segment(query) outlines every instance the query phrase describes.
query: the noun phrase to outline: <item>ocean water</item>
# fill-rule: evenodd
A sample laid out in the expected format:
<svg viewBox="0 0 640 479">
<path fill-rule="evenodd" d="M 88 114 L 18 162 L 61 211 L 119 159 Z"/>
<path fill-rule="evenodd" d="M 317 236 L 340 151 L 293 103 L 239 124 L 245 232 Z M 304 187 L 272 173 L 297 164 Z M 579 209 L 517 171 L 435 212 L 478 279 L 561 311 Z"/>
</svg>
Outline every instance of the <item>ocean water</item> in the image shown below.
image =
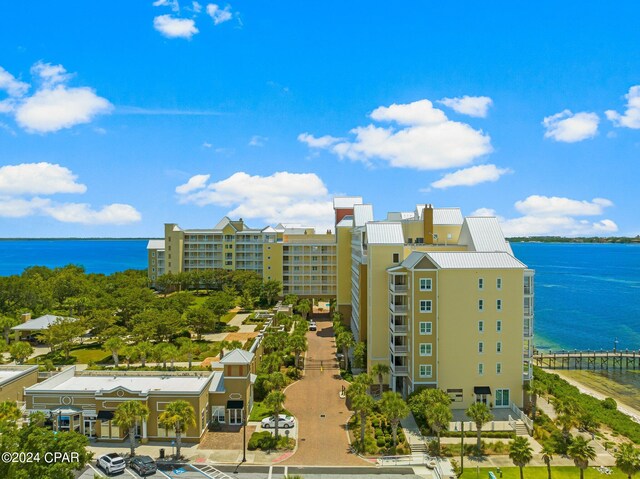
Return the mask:
<svg viewBox="0 0 640 479">
<path fill-rule="evenodd" d="M 640 349 L 640 245 L 605 244 L 529 243 L 514 243 L 512 247 L 516 256 L 536 271 L 535 282 L 535 343 L 537 347 L 559 349 L 612 349 L 617 338 L 619 349 Z M 25 267 L 36 265 L 52 267 L 63 266 L 70 263 L 83 265 L 88 273 L 111 273 L 128 269 L 145 269 L 147 265 L 146 246 L 148 240 L 2 240 L 0 244 L 0 275 L 20 274 Z"/>
<path fill-rule="evenodd" d="M 0 240 L 0 276 L 19 274 L 27 267 L 38 265 L 53 268 L 67 265 L 71 263 L 84 266 L 87 273 L 101 273 L 108 274 L 129 269 L 147 269 L 147 257 L 146 246 L 149 240 L 68 240 Z"/>
<path fill-rule="evenodd" d="M 535 283 L 535 345 L 542 348 L 591 349 L 613 349 L 615 340 L 619 349 L 640 349 L 640 245 L 624 244 L 517 243 L 511 245 L 515 255 L 528 266 L 536 270 Z"/>
</svg>

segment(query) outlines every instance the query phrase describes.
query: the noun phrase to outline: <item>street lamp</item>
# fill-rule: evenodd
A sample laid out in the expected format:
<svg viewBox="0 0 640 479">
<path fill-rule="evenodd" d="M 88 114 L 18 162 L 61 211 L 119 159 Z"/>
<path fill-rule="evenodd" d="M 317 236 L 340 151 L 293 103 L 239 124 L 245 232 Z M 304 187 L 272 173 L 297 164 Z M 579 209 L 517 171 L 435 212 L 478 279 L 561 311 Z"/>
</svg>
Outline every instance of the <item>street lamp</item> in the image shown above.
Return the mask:
<svg viewBox="0 0 640 479">
<path fill-rule="evenodd" d="M 617 351 L 617 347 L 618 341 L 619 343 L 617 336 L 614 341 L 614 351 L 612 352 L 616 353 Z"/>
<path fill-rule="evenodd" d="M 246 415 L 247 414 L 243 414 L 243 454 L 242 463 L 246 462 L 246 428 L 247 422 Z M 244 413 L 244 409 L 243 412 Z"/>
</svg>

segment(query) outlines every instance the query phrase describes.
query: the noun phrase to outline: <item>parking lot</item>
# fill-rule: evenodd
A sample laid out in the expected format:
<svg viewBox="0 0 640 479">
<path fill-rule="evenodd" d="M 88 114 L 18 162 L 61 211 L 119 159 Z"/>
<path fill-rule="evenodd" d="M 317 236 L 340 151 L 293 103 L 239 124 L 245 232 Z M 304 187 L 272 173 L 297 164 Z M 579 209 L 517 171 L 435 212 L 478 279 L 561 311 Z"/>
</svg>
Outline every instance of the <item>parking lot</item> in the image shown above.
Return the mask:
<svg viewBox="0 0 640 479">
<path fill-rule="evenodd" d="M 180 465 L 158 464 L 158 472 L 143 477 L 149 479 L 165 479 L 169 478 L 173 479 L 177 478 L 184 479 L 200 479 L 213 477 L 215 474 L 208 474 L 191 465 Z M 85 469 L 82 474 L 78 476 L 78 479 L 94 479 L 95 475 L 98 474 L 103 477 L 116 477 L 122 479 L 141 479 L 141 476 L 127 466 L 124 472 L 115 475 L 107 476 L 105 472 L 93 461 L 90 466 Z M 206 470 L 208 466 L 201 466 Z"/>
</svg>

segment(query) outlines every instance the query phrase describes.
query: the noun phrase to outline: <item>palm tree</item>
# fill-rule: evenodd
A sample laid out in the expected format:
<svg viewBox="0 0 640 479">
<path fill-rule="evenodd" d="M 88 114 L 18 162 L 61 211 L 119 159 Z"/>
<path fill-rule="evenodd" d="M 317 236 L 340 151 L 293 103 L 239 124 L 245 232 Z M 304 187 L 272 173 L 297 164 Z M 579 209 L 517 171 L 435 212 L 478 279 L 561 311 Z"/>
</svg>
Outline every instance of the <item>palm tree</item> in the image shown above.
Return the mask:
<svg viewBox="0 0 640 479">
<path fill-rule="evenodd" d="M 312 309 L 310 304 L 309 304 L 308 300 L 301 300 L 296 307 L 297 312 L 306 320 L 309 313 Z"/>
<path fill-rule="evenodd" d="M 187 356 L 188 364 L 188 369 L 191 369 L 192 367 L 193 356 L 199 353 L 199 346 L 195 343 L 188 337 L 183 337 L 176 339 L 179 346 L 179 352 Z"/>
<path fill-rule="evenodd" d="M 383 394 L 380 403 L 380 409 L 382 413 L 387 419 L 391 423 L 393 436 L 393 446 L 395 450 L 397 443 L 397 429 L 401 419 L 407 417 L 410 413 L 409 407 L 398 392 L 388 391 Z"/>
<path fill-rule="evenodd" d="M 277 441 L 278 436 L 279 426 L 278 427 L 279 419 L 279 415 L 284 409 L 284 403 L 287 397 L 280 391 L 273 390 L 265 397 L 264 403 L 273 415 L 275 419 L 275 437 Z"/>
<path fill-rule="evenodd" d="M 377 375 L 379 390 L 379 396 L 381 396 L 383 391 L 383 383 L 384 375 L 389 374 L 390 368 L 387 364 L 381 363 L 376 363 L 372 368 L 371 374 Z"/>
<path fill-rule="evenodd" d="M 281 371 L 277 371 L 268 375 L 264 381 L 264 386 L 265 390 L 270 391 L 277 390 L 279 391 L 283 389 L 286 384 L 287 380 L 285 375 Z"/>
<path fill-rule="evenodd" d="M 536 421 L 535 420 L 537 408 L 537 401 L 538 397 L 543 396 L 547 392 L 546 388 L 543 383 L 538 380 L 533 379 L 528 383 L 524 387 L 525 391 L 530 395 L 531 405 L 531 412 L 532 420 Z"/>
<path fill-rule="evenodd" d="M 283 363 L 283 359 L 280 353 L 274 352 L 275 353 L 268 354 L 262 357 L 260 364 L 260 368 L 261 372 L 265 372 L 269 374 L 274 372 L 279 371 Z"/>
<path fill-rule="evenodd" d="M 223 340 L 220 344 L 220 358 L 223 358 L 226 350 L 230 351 L 236 349 L 240 349 L 242 348 L 242 344 L 241 342 L 237 340 L 229 341 Z"/>
<path fill-rule="evenodd" d="M 442 403 L 437 403 L 425 410 L 424 414 L 427 422 L 432 431 L 436 433 L 437 437 L 437 454 L 440 455 L 440 439 L 441 431 L 447 429 L 451 420 L 453 419 L 453 415 L 449 406 Z"/>
<path fill-rule="evenodd" d="M 465 412 L 468 417 L 475 423 L 477 431 L 477 453 L 479 456 L 482 454 L 481 445 L 481 432 L 483 425 L 492 420 L 493 416 L 490 410 L 486 404 L 480 402 L 476 402 L 469 407 Z"/>
<path fill-rule="evenodd" d="M 553 455 L 556 451 L 553 443 L 547 440 L 543 445 L 541 452 L 542 454 L 542 458 L 547 468 L 548 475 L 548 479 L 552 479 L 551 472 L 551 462 L 553 459 Z"/>
<path fill-rule="evenodd" d="M 187 431 L 189 427 L 192 427 L 196 425 L 196 418 L 194 408 L 189 402 L 182 400 L 178 400 L 168 404 L 165 410 L 159 415 L 159 421 L 162 426 L 168 429 L 174 429 L 176 436 L 176 456 L 177 458 L 181 457 L 181 437 L 182 433 Z"/>
<path fill-rule="evenodd" d="M 626 443 L 619 446 L 618 450 L 615 455 L 616 465 L 623 473 L 627 475 L 628 479 L 632 479 L 632 476 L 639 472 L 640 472 L 640 449 L 635 448 L 632 444 Z"/>
<path fill-rule="evenodd" d="M 343 354 L 345 359 L 345 369 L 349 370 L 348 350 L 356 344 L 353 334 L 349 331 L 344 331 L 340 332 L 336 338 L 336 346 L 343 350 Z"/>
<path fill-rule="evenodd" d="M 103 346 L 106 350 L 112 354 L 113 361 L 116 368 L 118 367 L 119 363 L 119 352 L 124 348 L 126 344 L 122 338 L 116 336 L 112 337 L 105 341 Z"/>
<path fill-rule="evenodd" d="M 360 441 L 359 445 L 362 453 L 365 449 L 365 439 L 366 419 L 369 414 L 372 413 L 375 406 L 375 401 L 370 395 L 365 392 L 361 392 L 351 397 L 351 404 L 354 410 L 358 412 L 360 416 Z"/>
<path fill-rule="evenodd" d="M 153 353 L 153 344 L 147 341 L 141 341 L 136 346 L 141 363 L 142 367 L 146 367 L 146 361 Z"/>
<path fill-rule="evenodd" d="M 520 479 L 524 479 L 523 473 L 523 469 L 532 459 L 532 449 L 529 445 L 528 441 L 525 437 L 519 436 L 514 439 L 509 448 L 509 457 L 516 466 L 519 467 L 520 475 Z"/>
<path fill-rule="evenodd" d="M 116 410 L 113 419 L 114 423 L 128 432 L 130 441 L 131 456 L 135 456 L 135 434 L 134 428 L 138 422 L 146 421 L 148 419 L 150 412 L 148 407 L 140 401 L 131 400 L 121 403 Z"/>
<path fill-rule="evenodd" d="M 567 450 L 567 455 L 573 460 L 575 465 L 580 469 L 580 479 L 584 479 L 584 470 L 588 468 L 589 460 L 594 460 L 596 456 L 595 450 L 582 436 L 578 436 L 573 439 Z"/>
<path fill-rule="evenodd" d="M 295 356 L 295 366 L 299 368 L 299 358 L 301 353 L 307 350 L 307 341 L 305 336 L 300 334 L 294 334 L 289 337 L 288 345 L 290 349 L 294 352 Z"/>
</svg>

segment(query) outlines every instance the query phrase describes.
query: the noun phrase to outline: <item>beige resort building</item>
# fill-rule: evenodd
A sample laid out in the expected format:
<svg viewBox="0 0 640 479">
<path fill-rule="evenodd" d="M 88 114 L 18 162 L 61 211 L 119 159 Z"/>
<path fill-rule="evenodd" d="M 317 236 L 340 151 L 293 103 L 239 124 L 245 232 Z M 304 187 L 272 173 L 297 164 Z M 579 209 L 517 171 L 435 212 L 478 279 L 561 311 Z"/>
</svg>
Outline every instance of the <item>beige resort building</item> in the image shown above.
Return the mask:
<svg viewBox="0 0 640 479">
<path fill-rule="evenodd" d="M 421 387 L 437 387 L 449 392 L 455 409 L 464 409 L 477 400 L 495 407 L 523 406 L 523 385 L 532 378 L 534 272 L 516 258 L 495 217 L 463 217 L 460 208 L 440 208 L 421 203 L 411 211 L 388 213 L 384 219 L 376 220 L 372 204 L 364 204 L 361 197 L 334 198 L 335 233 L 317 233 L 310 227 L 283 224 L 257 229 L 247 227 L 243 221 L 224 218 L 211 229 L 183 229 L 175 224 L 165 224 L 164 240 L 151 240 L 148 246 L 148 273 L 151 283 L 161 274 L 218 268 L 255 271 L 264 278 L 282 281 L 282 296 L 291 293 L 304 297 L 336 299 L 337 309 L 349 323 L 356 339 L 367 343 L 367 369 L 379 362 L 390 366 L 389 387 L 406 395 Z"/>
</svg>

